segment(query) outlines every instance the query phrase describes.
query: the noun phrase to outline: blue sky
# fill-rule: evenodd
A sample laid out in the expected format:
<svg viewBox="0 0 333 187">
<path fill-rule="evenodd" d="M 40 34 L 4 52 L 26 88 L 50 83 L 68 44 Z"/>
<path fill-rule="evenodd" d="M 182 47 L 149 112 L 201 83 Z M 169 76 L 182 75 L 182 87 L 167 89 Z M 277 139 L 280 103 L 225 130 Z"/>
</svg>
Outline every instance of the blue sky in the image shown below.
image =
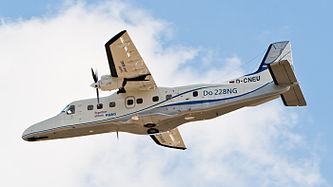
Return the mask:
<svg viewBox="0 0 333 187">
<path fill-rule="evenodd" d="M 287 152 L 295 162 L 301 162 L 302 158 L 312 157 L 319 165 L 320 176 L 327 182 L 322 183 L 323 186 L 332 186 L 333 182 L 332 170 L 333 166 L 332 134 L 333 130 L 330 119 L 332 102 L 330 95 L 332 89 L 330 85 L 332 81 L 331 72 L 332 66 L 330 62 L 333 27 L 332 20 L 333 14 L 331 10 L 333 3 L 327 0 L 311 1 L 212 1 L 177 1 L 173 0 L 163 1 L 144 0 L 140 1 L 129 0 L 124 2 L 133 9 L 142 10 L 156 21 L 164 24 L 162 33 L 159 37 L 160 46 L 166 49 L 176 46 L 185 47 L 197 51 L 193 57 L 187 59 L 187 63 L 181 63 L 178 68 L 191 69 L 195 73 L 200 75 L 200 71 L 208 71 L 215 67 L 221 68 L 225 67 L 226 59 L 232 57 L 237 57 L 242 62 L 241 69 L 246 73 L 253 71 L 258 67 L 264 52 L 270 43 L 283 40 L 290 40 L 292 43 L 295 71 L 309 106 L 302 108 L 283 108 L 285 113 L 296 113 L 298 118 L 297 124 L 292 127 L 290 131 L 300 136 L 306 146 L 297 146 Z M 64 7 L 71 6 L 76 2 L 55 0 L 47 1 L 37 0 L 33 1 L 13 0 L 11 1 L 0 1 L 0 17 L 4 22 L 13 23 L 36 18 L 51 18 L 60 14 Z M 88 5 L 100 4 L 107 1 L 83 1 Z M 208 66 L 203 62 L 205 58 L 211 61 Z M 277 147 L 280 141 L 275 141 Z M 257 181 L 252 184 L 261 184 Z M 219 77 L 213 77 L 215 81 Z M 100 43 L 102 48 L 104 43 Z M 116 33 L 110 33 L 111 36 Z"/>
</svg>

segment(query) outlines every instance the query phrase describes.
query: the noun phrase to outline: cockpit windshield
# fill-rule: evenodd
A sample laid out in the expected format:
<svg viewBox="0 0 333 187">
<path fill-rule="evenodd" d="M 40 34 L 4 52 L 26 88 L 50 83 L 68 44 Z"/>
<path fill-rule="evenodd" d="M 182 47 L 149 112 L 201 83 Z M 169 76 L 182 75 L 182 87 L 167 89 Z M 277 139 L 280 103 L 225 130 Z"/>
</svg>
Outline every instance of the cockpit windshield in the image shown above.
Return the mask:
<svg viewBox="0 0 333 187">
<path fill-rule="evenodd" d="M 67 105 L 62 111 L 62 112 L 66 112 L 67 115 L 75 114 L 75 105 Z"/>
<path fill-rule="evenodd" d="M 69 105 L 67 105 L 61 112 L 61 113 L 66 111 L 68 109 Z"/>
</svg>

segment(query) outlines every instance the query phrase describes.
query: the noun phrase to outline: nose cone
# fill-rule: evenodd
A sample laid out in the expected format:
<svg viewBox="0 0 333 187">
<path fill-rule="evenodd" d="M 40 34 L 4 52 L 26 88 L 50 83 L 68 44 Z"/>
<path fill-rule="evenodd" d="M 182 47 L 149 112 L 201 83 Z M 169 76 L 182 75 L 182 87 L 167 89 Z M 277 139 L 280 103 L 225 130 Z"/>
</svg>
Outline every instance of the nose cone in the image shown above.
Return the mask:
<svg viewBox="0 0 333 187">
<path fill-rule="evenodd" d="M 35 141 L 45 139 L 49 138 L 48 137 L 46 134 L 57 124 L 56 122 L 60 123 L 59 122 L 56 117 L 54 117 L 49 119 L 35 124 L 31 126 L 24 131 L 22 135 L 22 139 L 26 141 Z"/>
<path fill-rule="evenodd" d="M 36 127 L 37 124 L 33 125 L 28 128 L 24 131 L 22 135 L 22 139 L 26 141 L 31 141 L 31 139 L 35 131 Z"/>
<path fill-rule="evenodd" d="M 29 132 L 30 131 L 28 127 L 23 133 L 22 135 L 22 139 L 26 141 L 27 141 L 27 137 L 26 136 Z"/>
<path fill-rule="evenodd" d="M 31 126 L 24 131 L 22 135 L 22 139 L 26 141 L 34 141 L 36 140 L 36 136 L 37 136 L 40 130 L 43 125 L 44 122 L 40 122 L 40 123 L 35 124 Z"/>
</svg>

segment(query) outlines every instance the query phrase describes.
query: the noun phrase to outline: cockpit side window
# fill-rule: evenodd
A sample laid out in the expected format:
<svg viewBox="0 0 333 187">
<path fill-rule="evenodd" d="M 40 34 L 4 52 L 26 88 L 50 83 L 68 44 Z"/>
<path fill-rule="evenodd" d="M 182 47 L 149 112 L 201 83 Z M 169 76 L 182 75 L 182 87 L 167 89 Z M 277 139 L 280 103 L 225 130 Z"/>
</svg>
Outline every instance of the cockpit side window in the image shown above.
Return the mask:
<svg viewBox="0 0 333 187">
<path fill-rule="evenodd" d="M 66 112 L 67 115 L 70 115 L 75 114 L 75 105 L 70 105 L 67 111 Z"/>
</svg>

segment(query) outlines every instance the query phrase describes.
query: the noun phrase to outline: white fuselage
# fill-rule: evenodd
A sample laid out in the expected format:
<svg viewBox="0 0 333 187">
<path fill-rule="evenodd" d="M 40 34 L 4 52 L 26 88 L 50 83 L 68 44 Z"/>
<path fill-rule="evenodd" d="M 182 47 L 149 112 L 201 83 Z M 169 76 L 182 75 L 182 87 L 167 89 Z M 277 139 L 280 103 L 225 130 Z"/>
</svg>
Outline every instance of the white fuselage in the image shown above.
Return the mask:
<svg viewBox="0 0 333 187">
<path fill-rule="evenodd" d="M 220 84 L 208 84 L 169 88 L 160 87 L 150 91 L 120 93 L 120 94 L 115 93 L 107 97 L 101 98 L 100 102 L 104 107 L 97 109 L 97 99 L 92 99 L 76 101 L 70 104 L 59 114 L 54 117 L 36 124 L 28 128 L 23 134 L 23 139 L 30 141 L 54 139 L 112 132 L 127 132 L 137 134 L 148 134 L 147 131 L 151 126 L 145 126 L 148 124 L 152 125 L 161 132 L 167 131 L 187 122 L 213 118 L 246 106 L 254 106 L 269 101 L 278 97 L 282 93 L 288 91 L 289 86 L 284 87 L 275 85 L 267 68 L 260 72 L 248 75 Z"/>
</svg>

